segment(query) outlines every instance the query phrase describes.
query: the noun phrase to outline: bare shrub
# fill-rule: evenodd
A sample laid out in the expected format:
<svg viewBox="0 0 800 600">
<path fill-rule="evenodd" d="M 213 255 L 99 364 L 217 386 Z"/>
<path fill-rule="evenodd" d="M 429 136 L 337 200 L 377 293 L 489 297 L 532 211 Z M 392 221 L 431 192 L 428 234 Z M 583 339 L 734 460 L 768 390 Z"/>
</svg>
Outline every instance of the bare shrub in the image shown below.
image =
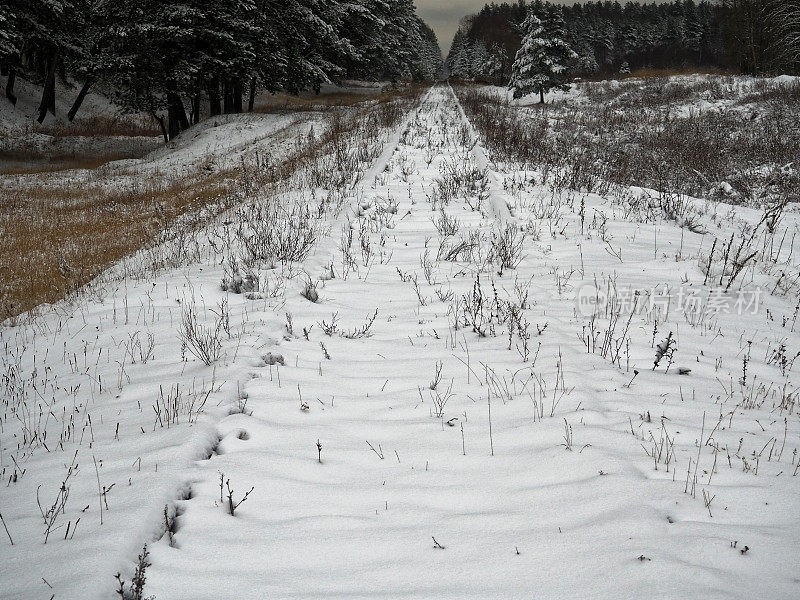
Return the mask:
<svg viewBox="0 0 800 600">
<path fill-rule="evenodd" d="M 237 229 L 237 235 L 241 241 L 251 260 L 258 260 L 270 263 L 286 263 L 302 261 L 311 250 L 319 234 L 317 222 L 310 209 L 309 205 L 299 201 L 293 202 L 287 206 L 282 206 L 276 198 L 265 202 L 257 202 L 250 204 L 239 211 L 240 225 Z"/>
<path fill-rule="evenodd" d="M 183 352 L 187 350 L 197 358 L 207 365 L 211 365 L 218 360 L 221 354 L 222 346 L 221 335 L 224 323 L 221 314 L 217 319 L 214 327 L 210 328 L 198 323 L 196 306 L 192 303 L 183 308 L 180 336 Z"/>
<path fill-rule="evenodd" d="M 242 294 L 258 292 L 260 281 L 258 275 L 251 269 L 242 266 L 236 259 L 231 256 L 224 268 L 223 277 L 221 283 L 221 289 L 236 294 Z"/>
<path fill-rule="evenodd" d="M 512 270 L 516 268 L 524 258 L 523 251 L 523 246 L 525 238 L 525 234 L 515 224 L 507 224 L 503 229 L 493 232 L 491 240 L 493 258 L 499 265 L 499 271 L 501 275 L 506 270 Z"/>
</svg>

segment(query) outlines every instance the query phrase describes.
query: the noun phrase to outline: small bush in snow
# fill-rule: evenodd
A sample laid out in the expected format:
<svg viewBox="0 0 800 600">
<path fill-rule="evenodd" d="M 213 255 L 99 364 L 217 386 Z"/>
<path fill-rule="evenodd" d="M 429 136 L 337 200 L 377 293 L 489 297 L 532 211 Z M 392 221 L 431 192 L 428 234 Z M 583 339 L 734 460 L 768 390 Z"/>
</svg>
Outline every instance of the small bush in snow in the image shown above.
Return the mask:
<svg viewBox="0 0 800 600">
<path fill-rule="evenodd" d="M 221 317 L 217 319 L 215 327 L 210 328 L 198 323 L 196 309 L 193 304 L 185 307 L 182 318 L 180 336 L 182 344 L 183 354 L 187 350 L 204 363 L 209 366 L 219 359 L 222 347 L 221 336 L 223 329 L 223 321 Z"/>
<path fill-rule="evenodd" d="M 224 273 L 221 283 L 221 289 L 235 294 L 245 294 L 258 292 L 260 283 L 258 275 L 253 271 L 242 268 L 236 260 L 231 258 L 228 264 L 224 269 Z"/>
</svg>

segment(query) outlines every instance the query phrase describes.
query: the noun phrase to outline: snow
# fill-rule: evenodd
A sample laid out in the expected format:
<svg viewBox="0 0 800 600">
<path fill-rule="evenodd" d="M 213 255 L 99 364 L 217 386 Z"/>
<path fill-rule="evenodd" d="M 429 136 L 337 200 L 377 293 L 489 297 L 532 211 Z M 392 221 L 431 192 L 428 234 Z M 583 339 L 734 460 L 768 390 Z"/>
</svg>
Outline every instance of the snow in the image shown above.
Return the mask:
<svg viewBox="0 0 800 600">
<path fill-rule="evenodd" d="M 31 83 L 19 76 L 15 82 L 14 93 L 18 101 L 14 106 L 4 98 L 0 106 L 0 132 L 5 136 L 18 136 L 41 128 L 36 122 L 42 87 Z M 80 90 L 80 84 L 70 81 L 65 83 L 57 76 L 56 81 L 56 115 L 47 114 L 43 126 L 68 125 L 67 114 Z M 76 118 L 88 115 L 99 117 L 118 117 L 118 108 L 107 98 L 91 87 Z"/>
<path fill-rule="evenodd" d="M 348 210 L 325 223 L 330 231 L 302 264 L 268 272 L 284 281 L 283 294 L 254 300 L 220 290 L 225 257 L 217 242 L 231 233 L 225 218 L 201 240 L 203 261 L 140 281 L 126 279 L 104 297 L 55 307 L 34 323 L 0 329 L 6 404 L 0 427 L 0 510 L 15 546 L 0 532 L 0 598 L 109 598 L 117 571 L 129 582 L 144 542 L 151 552 L 145 594 L 162 600 L 228 598 L 558 598 L 796 598 L 800 592 L 798 576 L 797 379 L 791 359 L 799 350 L 795 293 L 777 292 L 776 271 L 797 271 L 800 250 L 775 242 L 776 265 L 748 268 L 726 297 L 729 301 L 762 289 L 757 311 L 714 311 L 704 265 L 712 244 L 759 222 L 761 212 L 692 200 L 707 234 L 697 234 L 661 218 L 654 224 L 627 217 L 611 197 L 555 190 L 535 172 L 493 162 L 477 141 L 451 89 L 441 85 L 431 90 L 396 131 L 386 133 L 384 151 L 347 196 Z M 459 194 L 442 208 L 461 223 L 458 236 L 474 235 L 486 258 L 492 239 L 508 226 L 525 234 L 521 263 L 500 273 L 497 263 L 436 261 L 441 240 L 431 202 L 452 164 L 489 170 L 480 211 L 474 197 Z M 199 129 L 161 157 L 165 171 L 220 153 L 224 160 L 268 140 L 245 119 L 226 119 Z M 615 364 L 598 348 L 609 325 L 603 305 L 595 321 L 579 301 L 614 290 L 641 289 L 644 311 L 631 317 L 628 340 Z M 486 310 L 496 334 L 483 337 L 458 321 L 477 284 L 485 298 L 513 302 L 529 325 L 529 356 L 521 336 Z M 180 349 L 180 320 L 191 306 L 202 326 L 213 327 L 220 312 L 229 312 L 230 336 L 223 335 L 222 358 L 209 367 Z M 64 511 L 46 545 L 36 495 L 47 510 L 73 461 L 77 464 Z M 165 395 L 181 397 L 178 422 L 161 427 L 152 404 Z M 671 331 L 677 342 L 673 365 L 653 367 L 656 350 Z M 306 134 L 310 125 L 300 116 L 270 125 L 287 137 Z M 220 473 L 230 482 L 235 502 L 253 490 L 230 516 L 221 497 Z M 378 313 L 365 335 L 325 334 L 322 322 L 354 334 Z M 783 369 L 767 359 L 782 343 L 791 364 Z M 48 438 L 25 445 L 21 436 L 41 429 L 43 417 Z M 781 222 L 791 240 L 800 222 L 790 211 Z M 318 283 L 316 304 L 299 294 L 308 280 Z M 346 230 L 353 231 L 352 263 L 340 247 Z M 680 292 L 704 299 L 699 309 L 677 301 Z M 646 295 L 671 288 L 670 307 Z M 597 334 L 598 350 L 586 351 L 589 323 Z M 74 536 L 64 541 L 66 524 L 81 519 Z M 296 190 L 283 200 L 309 199 L 309 190 Z M 165 536 L 164 507 L 176 531 Z M 152 334 L 152 359 L 140 360 Z M 97 486 L 111 486 L 104 507 Z M 22 386 L 27 404 L 13 403 Z M 17 464 L 26 473 L 9 483 Z M 623 332 L 625 312 L 612 339 Z"/>
<path fill-rule="evenodd" d="M 717 81 L 722 89 L 722 97 L 716 97 L 709 91 L 686 93 L 683 100 L 677 98 L 670 105 L 670 114 L 680 117 L 686 117 L 693 112 L 738 110 L 743 111 L 751 110 L 754 105 L 745 102 L 747 95 L 752 93 L 761 86 L 767 88 L 796 85 L 800 77 L 784 75 L 774 77 L 728 76 L 720 75 L 690 74 L 672 76 L 661 78 L 666 87 L 677 86 L 701 89 Z M 652 78 L 628 77 L 622 79 L 613 79 L 597 81 L 575 81 L 568 90 L 552 89 L 545 95 L 548 103 L 579 106 L 592 101 L 588 97 L 584 86 L 626 91 L 631 88 L 642 89 L 659 81 Z M 504 87 L 488 86 L 493 92 L 518 106 L 530 106 L 539 102 L 538 95 L 532 94 L 514 100 L 512 92 Z"/>
</svg>

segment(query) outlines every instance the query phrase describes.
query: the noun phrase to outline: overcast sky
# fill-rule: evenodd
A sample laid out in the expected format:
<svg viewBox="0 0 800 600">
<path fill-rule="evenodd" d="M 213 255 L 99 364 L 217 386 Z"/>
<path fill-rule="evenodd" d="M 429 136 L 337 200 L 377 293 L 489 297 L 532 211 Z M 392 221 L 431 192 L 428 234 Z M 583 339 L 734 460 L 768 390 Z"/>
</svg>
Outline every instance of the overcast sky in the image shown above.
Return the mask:
<svg viewBox="0 0 800 600">
<path fill-rule="evenodd" d="M 478 12 L 489 0 L 415 0 L 418 13 L 435 32 L 445 57 L 458 27 L 459 20 L 465 15 Z"/>
</svg>

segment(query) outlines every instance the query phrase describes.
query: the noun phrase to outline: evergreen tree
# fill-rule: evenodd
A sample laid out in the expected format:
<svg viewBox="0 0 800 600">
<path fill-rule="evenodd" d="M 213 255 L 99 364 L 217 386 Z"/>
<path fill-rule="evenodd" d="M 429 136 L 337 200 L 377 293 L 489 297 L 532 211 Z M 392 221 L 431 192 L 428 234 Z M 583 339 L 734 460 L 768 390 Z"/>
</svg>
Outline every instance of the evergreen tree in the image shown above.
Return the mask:
<svg viewBox="0 0 800 600">
<path fill-rule="evenodd" d="M 463 54 L 465 50 L 466 39 L 462 31 L 458 29 L 452 42 L 450 51 L 446 60 L 446 65 L 448 76 L 459 78 L 464 78 L 463 67 Z"/>
<path fill-rule="evenodd" d="M 746 58 L 755 55 L 763 71 L 793 71 L 792 52 L 796 55 L 800 30 L 797 20 L 800 10 L 799 0 L 673 0 L 668 3 L 638 2 L 587 2 L 563 6 L 565 40 L 580 57 L 571 64 L 576 75 L 591 75 L 596 73 L 617 74 L 623 62 L 628 62 L 632 71 L 643 68 L 716 67 L 726 69 L 734 68 L 751 69 Z M 526 16 L 526 3 L 489 3 L 477 14 L 466 20 L 458 35 L 470 40 L 483 42 L 488 49 L 497 43 L 505 48 L 509 57 L 514 57 L 521 47 L 525 31 L 520 27 Z M 542 21 L 546 20 L 542 13 L 554 4 L 537 0 L 531 7 Z M 447 64 L 454 65 L 458 54 L 452 52 Z M 748 31 L 759 35 L 745 35 Z"/>
<path fill-rule="evenodd" d="M 7 82 L 5 92 L 6 97 L 11 103 L 15 105 L 17 99 L 13 91 L 16 74 L 16 68 L 20 51 L 20 42 L 19 29 L 16 22 L 18 17 L 13 11 L 13 7 L 9 6 L 8 10 L 0 11 L 0 69 L 2 75 L 7 77 Z"/>
<path fill-rule="evenodd" d="M 487 58 L 483 68 L 484 75 L 495 83 L 499 83 L 504 82 L 505 76 L 505 67 L 508 58 L 505 47 L 499 44 L 495 44 L 489 49 Z"/>
<path fill-rule="evenodd" d="M 422 43 L 419 55 L 418 65 L 416 71 L 418 75 L 414 78 L 426 81 L 432 81 L 441 77 L 443 68 L 443 61 L 441 52 L 435 32 L 426 24 L 420 20 L 419 24 Z"/>
<path fill-rule="evenodd" d="M 72 36 L 75 30 L 67 25 L 69 19 L 74 10 L 70 0 L 11 0 L 3 11 L 4 17 L 9 29 L 5 34 L 0 33 L 0 45 L 6 49 L 0 50 L 3 63 L 3 70 L 8 72 L 6 96 L 13 104 L 16 100 L 13 89 L 16 76 L 20 74 L 43 84 L 43 91 L 39 108 L 38 122 L 42 123 L 48 112 L 55 115 L 55 82 L 57 71 L 64 65 L 64 61 L 75 50 Z"/>
<path fill-rule="evenodd" d="M 569 90 L 567 75 L 569 62 L 578 57 L 565 40 L 564 22 L 561 7 L 544 7 L 534 4 L 522 26 L 526 33 L 512 69 L 511 81 L 509 87 L 517 98 L 533 93 L 540 93 L 540 103 L 544 103 L 545 93 L 553 89 Z M 537 16 L 537 11 L 543 18 Z"/>
</svg>

